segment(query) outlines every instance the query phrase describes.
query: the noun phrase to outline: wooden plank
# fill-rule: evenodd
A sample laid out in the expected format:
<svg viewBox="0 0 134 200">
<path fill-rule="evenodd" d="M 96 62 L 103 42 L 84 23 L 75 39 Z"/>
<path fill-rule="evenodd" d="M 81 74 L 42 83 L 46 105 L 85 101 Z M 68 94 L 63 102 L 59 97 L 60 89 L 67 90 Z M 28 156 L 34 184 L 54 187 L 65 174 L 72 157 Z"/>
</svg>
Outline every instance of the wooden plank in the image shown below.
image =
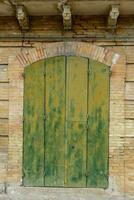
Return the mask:
<svg viewBox="0 0 134 200">
<path fill-rule="evenodd" d="M 84 113 L 87 113 L 87 106 L 84 104 L 87 98 L 87 80 L 88 60 L 81 57 L 68 57 L 67 64 L 67 90 L 68 106 L 67 104 L 68 109 L 67 116 L 70 121 L 84 121 L 84 123 L 87 119 L 87 115 Z M 74 112 L 72 111 L 75 110 Z M 80 94 L 81 92 L 81 96 Z"/>
<path fill-rule="evenodd" d="M 25 77 L 24 98 L 24 160 L 23 158 L 24 164 L 24 177 L 23 181 L 25 186 L 43 186 L 44 184 L 44 61 L 40 61 L 38 62 L 33 64 L 25 68 Z"/>
<path fill-rule="evenodd" d="M 87 132 L 86 128 L 87 114 L 87 75 L 88 63 L 88 59 L 79 57 L 68 57 L 67 60 L 67 87 L 66 91 L 67 95 L 67 107 L 66 105 L 67 115 L 66 117 L 67 121 L 67 131 L 66 135 L 67 139 L 67 152 L 66 173 L 66 178 L 65 185 L 68 187 L 86 187 L 86 140 Z"/>
<path fill-rule="evenodd" d="M 8 82 L 8 65 L 4 64 L 6 65 L 3 64 L 0 64 L 0 82 Z"/>
<path fill-rule="evenodd" d="M 126 81 L 134 81 L 134 64 L 128 64 L 127 67 L 126 77 Z"/>
<path fill-rule="evenodd" d="M 134 119 L 134 101 L 130 101 L 128 100 L 126 101 L 125 102 L 125 118 L 130 119 Z"/>
<path fill-rule="evenodd" d="M 134 82 L 126 82 L 125 95 L 125 99 L 128 100 L 134 100 Z"/>
<path fill-rule="evenodd" d="M 8 118 L 9 116 L 8 117 L 9 112 L 7 111 L 9 111 L 8 106 L 9 106 L 9 102 L 7 101 L 0 101 L 0 118 Z"/>
<path fill-rule="evenodd" d="M 86 130 L 87 132 L 86 126 L 86 122 L 69 122 L 68 120 L 67 125 L 67 163 L 65 167 L 68 169 L 66 169 L 65 186 L 68 187 L 86 187 L 86 141 Z"/>
<path fill-rule="evenodd" d="M 9 96 L 8 98 L 8 87 L 9 87 L 8 83 L 0 83 L 0 100 L 8 100 Z"/>
<path fill-rule="evenodd" d="M 88 144 L 87 165 L 87 187 L 101 187 L 106 188 L 108 185 L 108 133 L 109 111 L 109 69 L 106 65 L 90 60 L 89 65 L 89 78 L 88 111 L 88 116 L 89 114 L 88 123 Z"/>
<path fill-rule="evenodd" d="M 0 136 L 8 136 L 8 119 L 0 119 Z"/>
<path fill-rule="evenodd" d="M 64 142 L 65 120 L 65 57 L 56 57 L 48 59 L 47 59 L 45 64 L 46 70 L 46 109 L 45 142 L 45 186 L 64 186 L 64 155 L 65 157 L 64 148 Z"/>
</svg>

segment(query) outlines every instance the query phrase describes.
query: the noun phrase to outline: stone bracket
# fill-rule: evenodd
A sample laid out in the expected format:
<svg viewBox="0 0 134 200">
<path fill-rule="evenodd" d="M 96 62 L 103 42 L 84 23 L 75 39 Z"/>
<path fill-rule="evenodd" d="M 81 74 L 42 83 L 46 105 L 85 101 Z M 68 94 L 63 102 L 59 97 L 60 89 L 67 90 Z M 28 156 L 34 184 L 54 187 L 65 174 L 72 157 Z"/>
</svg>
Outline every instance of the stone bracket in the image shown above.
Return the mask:
<svg viewBox="0 0 134 200">
<path fill-rule="evenodd" d="M 71 30 L 72 26 L 72 19 L 71 6 L 69 5 L 67 0 L 61 0 L 63 1 L 59 1 L 58 6 L 58 8 L 62 14 L 63 20 L 64 31 L 65 30 Z"/>
<path fill-rule="evenodd" d="M 19 23 L 21 29 L 24 30 L 28 30 L 29 28 L 29 18 L 26 8 L 22 5 L 17 5 L 16 8 L 16 16 Z"/>
<path fill-rule="evenodd" d="M 107 27 L 110 29 L 115 29 L 117 25 L 117 21 L 119 16 L 119 5 L 112 5 L 110 10 L 109 13 L 107 21 Z"/>
<path fill-rule="evenodd" d="M 63 17 L 63 21 L 64 29 L 66 30 L 70 30 L 72 27 L 72 21 L 71 10 L 69 5 L 64 5 L 63 7 L 63 11 L 62 15 Z"/>
</svg>

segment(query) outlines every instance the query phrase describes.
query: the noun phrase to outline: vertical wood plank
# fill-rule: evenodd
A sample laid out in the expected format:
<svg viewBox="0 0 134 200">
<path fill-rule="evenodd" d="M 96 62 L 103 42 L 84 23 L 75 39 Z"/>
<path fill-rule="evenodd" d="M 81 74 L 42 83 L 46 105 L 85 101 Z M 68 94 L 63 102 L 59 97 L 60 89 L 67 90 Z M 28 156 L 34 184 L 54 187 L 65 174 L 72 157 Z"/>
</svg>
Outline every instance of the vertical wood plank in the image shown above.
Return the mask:
<svg viewBox="0 0 134 200">
<path fill-rule="evenodd" d="M 47 59 L 45 64 L 46 70 L 46 117 L 45 136 L 45 186 L 64 186 L 64 142 L 65 120 L 65 57 L 55 57 L 53 58 Z"/>
<path fill-rule="evenodd" d="M 67 151 L 66 160 L 67 158 L 66 169 L 67 173 L 66 174 L 66 186 L 69 187 L 85 187 L 86 185 L 86 130 L 87 108 L 87 77 L 88 59 L 83 58 L 79 57 L 68 57 L 67 60 L 67 86 L 66 90 L 67 94 L 67 104 L 66 106 L 67 114 L 66 118 L 67 122 Z"/>
<path fill-rule="evenodd" d="M 25 186 L 43 186 L 44 184 L 44 61 L 40 61 L 38 62 L 33 64 L 25 68 L 25 72 L 24 99 L 24 169 L 24 177 L 23 181 Z"/>
<path fill-rule="evenodd" d="M 89 91 L 88 110 L 89 114 L 88 123 L 88 151 L 87 162 L 88 172 L 87 187 L 101 187 L 106 188 L 108 183 L 107 178 L 108 180 L 108 134 L 109 112 L 109 68 L 103 64 L 90 60 L 89 66 L 90 70 L 89 77 Z"/>
</svg>

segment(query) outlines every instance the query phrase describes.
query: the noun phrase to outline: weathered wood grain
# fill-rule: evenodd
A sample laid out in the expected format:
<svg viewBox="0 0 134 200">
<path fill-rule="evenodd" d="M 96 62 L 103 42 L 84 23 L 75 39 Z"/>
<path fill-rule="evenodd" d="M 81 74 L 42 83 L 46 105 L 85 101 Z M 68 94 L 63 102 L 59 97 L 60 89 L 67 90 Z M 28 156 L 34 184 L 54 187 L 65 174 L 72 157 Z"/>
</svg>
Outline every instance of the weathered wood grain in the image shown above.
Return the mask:
<svg viewBox="0 0 134 200">
<path fill-rule="evenodd" d="M 45 186 L 64 186 L 64 160 L 65 154 L 64 150 L 65 134 L 65 57 L 53 57 L 55 58 L 47 59 L 45 63 L 46 73 L 46 77 L 45 81 L 46 87 L 45 101 L 46 105 L 45 112 L 46 116 L 45 125 Z"/>
<path fill-rule="evenodd" d="M 86 150 L 87 144 L 87 131 L 86 127 L 87 123 L 87 81 L 88 63 L 88 59 L 79 57 L 68 57 L 67 60 L 67 86 L 66 90 L 67 96 L 67 103 L 66 107 L 67 113 L 67 178 L 66 176 L 67 180 L 66 186 L 71 187 L 86 187 L 86 160 L 87 148 Z"/>
<path fill-rule="evenodd" d="M 109 117 L 109 69 L 106 65 L 90 60 L 89 65 L 89 89 L 88 110 L 88 147 L 87 164 L 88 168 L 87 177 L 88 177 L 87 182 L 87 186 L 90 187 L 101 187 L 106 188 L 108 185 L 108 149 Z"/>
<path fill-rule="evenodd" d="M 23 181 L 25 186 L 44 186 L 44 61 L 39 61 L 25 68 L 24 99 L 24 145 L 23 174 L 24 178 Z"/>
</svg>

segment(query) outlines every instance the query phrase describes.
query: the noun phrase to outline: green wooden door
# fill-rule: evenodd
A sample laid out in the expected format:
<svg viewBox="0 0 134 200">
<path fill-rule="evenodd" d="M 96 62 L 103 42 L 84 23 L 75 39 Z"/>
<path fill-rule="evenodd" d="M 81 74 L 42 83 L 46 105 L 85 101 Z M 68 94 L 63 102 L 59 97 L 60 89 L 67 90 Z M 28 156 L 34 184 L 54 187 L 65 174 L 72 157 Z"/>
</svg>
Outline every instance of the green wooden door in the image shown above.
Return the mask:
<svg viewBox="0 0 134 200">
<path fill-rule="evenodd" d="M 87 158 L 87 187 L 99 187 L 106 188 L 108 185 L 108 138 L 109 110 L 109 69 L 106 65 L 90 60 L 89 63 L 89 73 L 88 77 L 89 81 L 88 92 L 88 128 L 87 149 L 87 153 L 88 151 Z"/>
<path fill-rule="evenodd" d="M 108 163 L 108 131 L 109 109 L 109 68 L 104 65 L 88 59 L 79 57 L 66 57 L 62 56 L 48 59 L 41 61 L 30 66 L 25 69 L 24 111 L 24 185 L 29 186 L 77 187 L 107 187 Z"/>
<path fill-rule="evenodd" d="M 45 124 L 45 185 L 48 186 L 64 186 L 64 142 L 65 120 L 65 58 L 63 57 L 56 57 L 54 58 L 48 59 L 45 63 L 45 68 L 46 76 L 45 81 L 46 85 L 45 94 L 45 103 L 46 101 L 45 108 L 45 113 L 46 117 Z"/>
<path fill-rule="evenodd" d="M 67 145 L 66 166 L 66 181 L 65 185 L 69 187 L 86 187 L 86 175 L 85 177 L 86 171 L 86 142 L 87 132 L 86 128 L 87 122 L 87 75 L 88 63 L 88 59 L 84 58 L 68 57 L 67 60 L 67 71 L 66 78 L 67 76 L 66 98 L 66 141 Z"/>
<path fill-rule="evenodd" d="M 24 147 L 23 158 L 24 164 L 23 168 L 24 174 L 23 172 L 24 177 L 23 181 L 25 186 L 43 186 L 44 184 L 44 61 L 40 61 L 40 62 L 35 63 L 25 68 L 25 75 L 24 96 Z"/>
</svg>

